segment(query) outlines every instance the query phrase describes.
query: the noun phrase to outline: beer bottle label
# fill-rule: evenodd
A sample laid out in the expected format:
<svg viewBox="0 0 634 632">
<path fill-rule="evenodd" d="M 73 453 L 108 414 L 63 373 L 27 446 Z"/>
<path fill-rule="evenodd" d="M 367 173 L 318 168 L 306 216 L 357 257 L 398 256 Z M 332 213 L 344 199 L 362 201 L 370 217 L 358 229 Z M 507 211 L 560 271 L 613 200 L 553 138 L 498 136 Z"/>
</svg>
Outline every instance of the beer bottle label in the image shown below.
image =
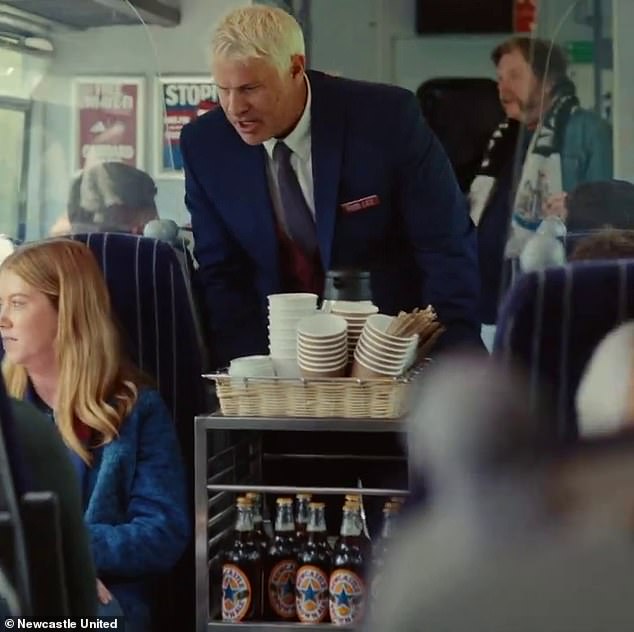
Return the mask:
<svg viewBox="0 0 634 632">
<path fill-rule="evenodd" d="M 223 621 L 232 622 L 240 622 L 245 618 L 249 611 L 251 605 L 252 595 L 251 585 L 247 576 L 239 567 L 231 564 L 224 564 L 222 571 L 222 617 Z"/>
<path fill-rule="evenodd" d="M 329 584 L 327 574 L 321 569 L 315 566 L 310 565 L 300 566 L 297 572 L 296 583 L 296 591 L 297 597 L 296 601 L 297 613 L 300 622 L 307 623 L 320 623 L 324 621 L 328 612 L 329 603 L 328 594 Z"/>
<path fill-rule="evenodd" d="M 273 566 L 269 574 L 268 587 L 269 603 L 273 611 L 279 616 L 284 619 L 291 619 L 296 616 L 295 593 L 295 584 L 297 568 L 297 562 L 291 559 L 287 559 L 279 562 Z"/>
<path fill-rule="evenodd" d="M 330 600 L 330 612 L 331 622 L 336 625 L 350 625 L 359 623 L 363 616 L 365 596 L 365 587 L 363 581 L 357 574 L 350 570 L 346 569 L 337 569 L 331 575 L 329 584 Z"/>
</svg>

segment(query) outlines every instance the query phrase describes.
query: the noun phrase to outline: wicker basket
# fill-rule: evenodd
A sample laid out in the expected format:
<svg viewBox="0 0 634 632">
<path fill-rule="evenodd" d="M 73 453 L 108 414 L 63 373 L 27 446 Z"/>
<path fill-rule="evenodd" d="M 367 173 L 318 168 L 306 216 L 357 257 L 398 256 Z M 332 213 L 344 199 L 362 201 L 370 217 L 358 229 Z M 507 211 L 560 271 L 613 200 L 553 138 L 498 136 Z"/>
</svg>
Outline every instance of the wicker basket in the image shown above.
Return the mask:
<svg viewBox="0 0 634 632">
<path fill-rule="evenodd" d="M 395 378 L 360 380 L 353 378 L 305 379 L 273 378 L 234 378 L 224 373 L 203 376 L 215 380 L 222 413 L 227 416 L 296 417 L 310 417 L 371 418 L 394 419 L 404 416 L 408 412 L 410 387 L 414 376 L 420 372 L 420 367 L 403 377 Z"/>
</svg>

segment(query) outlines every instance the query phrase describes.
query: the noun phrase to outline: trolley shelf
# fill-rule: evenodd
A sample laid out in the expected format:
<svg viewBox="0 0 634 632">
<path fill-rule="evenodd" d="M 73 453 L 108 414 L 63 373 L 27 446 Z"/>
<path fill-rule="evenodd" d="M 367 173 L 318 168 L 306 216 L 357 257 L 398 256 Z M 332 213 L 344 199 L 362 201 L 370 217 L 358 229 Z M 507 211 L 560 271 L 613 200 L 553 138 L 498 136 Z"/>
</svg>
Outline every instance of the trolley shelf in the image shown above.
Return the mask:
<svg viewBox="0 0 634 632">
<path fill-rule="evenodd" d="M 256 417 L 230 416 L 214 413 L 195 417 L 195 424 L 196 584 L 196 632 L 219 632 L 230 629 L 245 632 L 328 632 L 336 628 L 331 624 L 311 624 L 272 622 L 225 623 L 220 620 L 217 606 L 212 608 L 212 603 L 219 604 L 218 596 L 209 593 L 217 591 L 217 565 L 223 540 L 231 531 L 232 497 L 236 492 L 257 491 L 268 494 L 306 492 L 322 495 L 355 493 L 367 496 L 394 496 L 407 494 L 407 490 L 345 487 L 305 487 L 269 485 L 262 478 L 262 464 L 265 456 L 262 451 L 262 437 L 267 431 L 280 432 L 384 433 L 404 433 L 407 429 L 405 419 Z M 370 462 L 376 460 L 378 468 L 386 461 L 383 456 L 350 454 L 295 455 L 279 454 L 279 458 L 343 459 L 351 461 L 363 458 Z M 355 627 L 338 627 L 336 629 L 352 631 Z M 210 583 L 210 573 L 216 573 L 214 582 Z"/>
<path fill-rule="evenodd" d="M 391 420 L 387 419 L 345 418 L 332 418 L 250 417 L 224 416 L 218 412 L 210 415 L 196 416 L 196 426 L 208 430 L 256 430 L 299 431 L 312 432 L 316 431 L 331 432 L 405 432 L 406 426 L 404 419 Z"/>
</svg>

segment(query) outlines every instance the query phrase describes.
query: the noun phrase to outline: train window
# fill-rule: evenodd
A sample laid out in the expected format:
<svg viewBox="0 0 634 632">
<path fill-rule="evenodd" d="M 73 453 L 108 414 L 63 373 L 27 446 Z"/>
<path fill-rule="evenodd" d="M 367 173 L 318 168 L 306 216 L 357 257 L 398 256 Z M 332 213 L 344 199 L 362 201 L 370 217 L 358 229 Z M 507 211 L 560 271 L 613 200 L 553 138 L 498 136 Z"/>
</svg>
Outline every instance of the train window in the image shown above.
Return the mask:
<svg viewBox="0 0 634 632">
<path fill-rule="evenodd" d="M 28 115 L 28 111 L 24 105 L 20 105 L 0 99 L 0 136 L 2 140 L 3 150 L 0 154 L 0 172 L 2 176 L 0 180 L 0 208 L 5 209 L 0 215 L 0 234 L 5 234 L 22 240 L 25 236 L 25 200 L 22 194 L 24 190 L 22 186 L 24 175 L 24 155 L 26 122 Z"/>
</svg>

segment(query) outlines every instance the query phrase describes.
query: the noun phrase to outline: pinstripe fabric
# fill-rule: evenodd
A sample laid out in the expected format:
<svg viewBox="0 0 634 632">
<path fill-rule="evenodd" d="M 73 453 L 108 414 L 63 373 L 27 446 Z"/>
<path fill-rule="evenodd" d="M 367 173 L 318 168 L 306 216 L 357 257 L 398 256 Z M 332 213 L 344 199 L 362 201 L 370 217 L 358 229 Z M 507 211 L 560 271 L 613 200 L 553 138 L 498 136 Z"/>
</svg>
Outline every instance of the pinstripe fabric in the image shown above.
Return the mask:
<svg viewBox="0 0 634 632">
<path fill-rule="evenodd" d="M 141 319 L 141 308 L 140 289 L 141 285 L 140 280 L 140 249 L 141 243 L 138 239 L 135 245 L 135 264 L 134 269 L 136 302 L 137 310 L 136 312 L 137 316 L 136 321 L 138 360 L 139 366 L 142 370 L 146 370 L 144 363 L 143 350 L 143 331 Z"/>
<path fill-rule="evenodd" d="M 628 287 L 628 266 L 626 260 L 621 260 L 618 262 L 619 272 L 619 308 L 616 322 L 615 323 L 615 327 L 622 322 L 627 319 L 629 302 Z"/>
<path fill-rule="evenodd" d="M 539 380 L 540 348 L 539 342 L 542 337 L 543 315 L 544 289 L 545 280 L 543 272 L 538 272 L 537 279 L 536 299 L 534 307 L 533 324 L 533 329 L 531 332 L 531 338 L 530 377 L 530 403 L 534 410 L 538 403 L 540 385 Z"/>
<path fill-rule="evenodd" d="M 503 361 L 519 363 L 528 370 L 535 396 L 534 404 L 549 401 L 555 408 L 559 436 L 564 441 L 574 440 L 577 435 L 574 399 L 581 376 L 593 350 L 603 337 L 618 324 L 634 317 L 634 276 L 632 272 L 634 260 L 579 263 L 528 274 L 520 277 L 501 306 L 494 351 Z"/>
<path fill-rule="evenodd" d="M 572 310 L 573 306 L 572 302 L 573 280 L 574 276 L 572 267 L 568 267 L 564 269 L 564 286 L 561 298 L 562 301 L 561 336 L 559 371 L 559 376 L 568 376 L 570 334 L 572 319 Z M 562 435 L 565 431 L 566 421 L 566 404 L 569 398 L 569 379 L 561 379 L 557 402 L 557 415 L 558 433 Z"/>
<path fill-rule="evenodd" d="M 71 236 L 90 247 L 101 267 L 110 291 L 114 312 L 120 324 L 129 355 L 136 364 L 156 381 L 157 388 L 172 413 L 183 448 L 187 466 L 191 468 L 193 461 L 193 416 L 202 411 L 201 356 L 195 321 L 191 307 L 191 295 L 177 255 L 167 243 L 148 238 L 116 233 L 94 233 Z"/>
</svg>

